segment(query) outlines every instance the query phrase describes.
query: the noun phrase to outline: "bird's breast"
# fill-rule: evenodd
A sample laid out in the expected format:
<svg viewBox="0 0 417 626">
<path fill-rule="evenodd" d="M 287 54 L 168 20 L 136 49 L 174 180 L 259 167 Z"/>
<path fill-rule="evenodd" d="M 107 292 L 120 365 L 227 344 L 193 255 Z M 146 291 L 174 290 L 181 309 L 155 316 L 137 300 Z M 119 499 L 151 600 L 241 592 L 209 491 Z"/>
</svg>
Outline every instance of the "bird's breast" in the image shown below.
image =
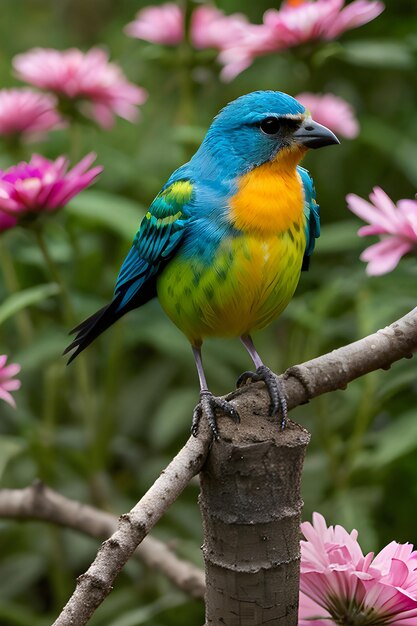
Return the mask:
<svg viewBox="0 0 417 626">
<path fill-rule="evenodd" d="M 212 335 L 223 336 L 238 336 L 265 326 L 281 313 L 293 295 L 299 279 L 306 244 L 303 187 L 294 163 L 291 168 L 279 161 L 259 166 L 239 179 L 237 192 L 229 201 L 229 230 L 224 231 L 221 237 L 215 237 L 216 229 L 207 226 L 200 232 L 196 230 L 173 260 L 169 262 L 158 280 L 158 293 L 162 306 L 174 322 L 189 338 L 194 345 L 199 345 L 204 337 Z"/>
<path fill-rule="evenodd" d="M 261 165 L 240 178 L 237 183 L 238 189 L 235 195 L 229 200 L 230 212 L 230 221 L 237 230 L 263 238 L 286 232 L 292 228 L 295 223 L 301 226 L 303 221 L 304 194 L 301 180 L 294 165 L 278 160 Z"/>
</svg>

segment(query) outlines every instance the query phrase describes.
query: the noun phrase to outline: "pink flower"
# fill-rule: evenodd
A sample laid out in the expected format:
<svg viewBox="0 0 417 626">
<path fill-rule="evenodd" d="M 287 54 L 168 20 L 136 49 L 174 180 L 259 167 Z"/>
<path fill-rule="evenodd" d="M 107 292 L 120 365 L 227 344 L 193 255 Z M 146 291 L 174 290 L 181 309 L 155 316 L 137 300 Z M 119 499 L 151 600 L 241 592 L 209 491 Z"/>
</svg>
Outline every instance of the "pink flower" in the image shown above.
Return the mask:
<svg viewBox="0 0 417 626">
<path fill-rule="evenodd" d="M 212 48 L 221 51 L 220 62 L 228 66 L 222 71 L 222 77 L 229 80 L 251 64 L 254 55 L 246 51 L 258 37 L 264 38 L 264 27 L 258 25 L 250 24 L 247 18 L 242 14 L 225 15 L 224 12 L 209 4 L 205 4 L 196 8 L 191 16 L 189 36 L 191 45 L 198 50 Z M 131 36 L 155 43 L 173 46 L 180 44 L 183 40 L 185 35 L 184 13 L 179 6 L 173 3 L 167 3 L 159 6 L 150 6 L 140 10 L 134 21 L 125 27 L 125 32 Z M 222 55 L 224 50 L 226 51 L 224 59 Z"/>
<path fill-rule="evenodd" d="M 228 15 L 212 6 L 206 5 L 197 8 L 192 15 L 191 24 L 191 39 L 195 49 L 214 48 L 220 50 L 219 62 L 225 66 L 220 74 L 224 80 L 229 81 L 249 66 L 253 60 L 253 54 L 246 52 L 255 48 L 260 35 L 263 41 L 263 27 L 249 23 L 245 15 L 237 13 Z"/>
<path fill-rule="evenodd" d="M 369 197 L 371 204 L 353 193 L 346 197 L 349 209 L 365 221 L 370 224 L 360 228 L 358 232 L 359 236 L 379 235 L 381 240 L 364 251 L 361 256 L 361 260 L 368 262 L 367 271 L 368 275 L 380 275 L 392 271 L 397 265 L 403 256 L 417 246 L 417 200 L 401 199 L 396 206 L 386 193 L 380 187 L 375 187 Z"/>
<path fill-rule="evenodd" d="M 28 136 L 54 129 L 61 125 L 62 127 L 62 120 L 56 109 L 57 100 L 52 94 L 42 94 L 27 88 L 0 89 L 0 135 L 20 135 Z"/>
<path fill-rule="evenodd" d="M 147 94 L 145 90 L 129 82 L 118 65 L 109 62 L 107 52 L 98 48 L 92 48 L 86 53 L 74 48 L 63 51 L 49 49 L 35 48 L 23 54 L 17 55 L 13 60 L 13 65 L 19 78 L 38 87 L 50 90 L 59 95 L 61 99 L 75 100 L 82 113 L 92 118 L 100 125 L 105 128 L 111 127 L 114 121 L 114 114 L 133 122 L 138 118 L 137 105 L 141 104 L 146 100 Z"/>
<path fill-rule="evenodd" d="M 301 591 L 316 602 L 322 607 L 326 609 L 327 598 L 333 594 L 338 596 L 355 597 L 358 583 L 358 579 L 353 574 L 364 566 L 364 557 L 357 540 L 357 531 L 347 532 L 342 526 L 327 527 L 324 517 L 317 513 L 313 513 L 313 525 L 307 522 L 301 524 L 301 529 L 307 541 L 301 541 L 301 553 L 302 557 L 301 568 L 302 577 L 300 585 Z"/>
<path fill-rule="evenodd" d="M 242 37 L 246 35 L 253 25 L 250 25 L 245 15 L 236 13 L 231 15 L 225 15 L 224 12 L 210 5 L 203 5 L 196 8 L 192 15 L 191 22 L 191 39 L 194 47 L 198 49 L 213 48 L 221 50 L 230 46 Z"/>
<path fill-rule="evenodd" d="M 268 10 L 264 16 L 264 24 L 275 37 L 279 48 L 283 46 L 290 47 L 312 40 L 320 39 L 328 41 L 334 39 L 347 30 L 358 27 L 376 18 L 384 9 L 383 3 L 377 0 L 356 0 L 345 7 L 345 0 L 287 0 L 279 10 L 273 9 Z"/>
<path fill-rule="evenodd" d="M 349 138 L 353 138 L 357 136 L 359 132 L 359 125 L 351 105 L 343 99 L 330 93 L 323 94 L 301 93 L 295 98 L 309 110 L 313 118 L 318 122 L 328 127 L 339 135 Z"/>
<path fill-rule="evenodd" d="M 169 2 L 158 6 L 153 6 L 145 7 L 137 13 L 135 20 L 127 25 L 124 30 L 129 36 L 145 40 L 153 43 L 171 46 L 178 45 L 183 40 L 184 34 L 184 17 L 182 9 L 177 4 Z"/>
<path fill-rule="evenodd" d="M 384 9 L 383 3 L 378 0 L 356 0 L 345 7 L 345 0 L 286 0 L 279 10 L 271 9 L 265 12 L 262 25 L 256 25 L 250 24 L 244 33 L 224 48 L 219 58 L 225 66 L 222 75 L 225 80 L 230 80 L 252 63 L 255 58 L 273 52 L 278 52 L 314 40 L 332 40 L 339 36 L 342 32 L 357 27 L 370 21 L 379 15 Z"/>
<path fill-rule="evenodd" d="M 357 531 L 348 532 L 340 526 L 327 527 L 325 519 L 316 512 L 313 516 L 313 524 L 307 523 L 302 524 L 301 529 L 307 540 L 301 542 L 301 568 L 299 622 L 301 626 L 305 626 L 312 621 L 323 626 L 330 623 L 338 624 L 345 623 L 380 626 L 390 625 L 403 626 L 415 626 L 417 622 L 417 553 L 410 544 L 391 543 L 374 558 L 373 552 L 364 556 L 357 540 Z"/>
<path fill-rule="evenodd" d="M 22 381 L 12 378 L 21 371 L 21 366 L 18 364 L 10 364 L 6 367 L 7 355 L 0 355 L 0 399 L 3 400 L 10 405 L 15 408 L 16 404 L 14 399 L 10 393 L 10 391 L 14 391 L 19 389 Z"/>
<path fill-rule="evenodd" d="M 256 57 L 289 48 L 311 40 L 332 40 L 345 31 L 357 27 L 370 21 L 379 15 L 384 9 L 383 3 L 378 0 L 355 0 L 345 7 L 345 0 L 286 0 L 280 10 L 270 9 L 264 15 L 264 21 L 262 25 L 251 24 L 243 14 L 226 15 L 221 11 L 213 6 L 206 4 L 196 8 L 191 17 L 190 32 L 190 41 L 196 49 L 214 48 L 220 50 L 219 61 L 225 66 L 220 76 L 225 80 L 231 80 L 250 65 Z M 158 6 L 148 6 L 137 13 L 136 19 L 125 28 L 128 35 L 156 43 L 168 45 L 178 45 L 184 38 L 184 13 L 175 3 L 168 3 Z"/>
<path fill-rule="evenodd" d="M 355 0 L 342 9 L 333 23 L 329 22 L 326 25 L 324 36 L 323 38 L 328 41 L 336 38 L 346 31 L 359 27 L 371 21 L 380 15 L 385 8 L 383 3 L 376 0 L 372 1 L 366 0 Z"/>
<path fill-rule="evenodd" d="M 242 14 L 225 15 L 224 12 L 211 5 L 203 5 L 196 8 L 192 14 L 190 26 L 190 39 L 193 46 L 197 49 L 204 49 L 209 48 L 222 49 L 233 44 L 253 26 L 249 24 L 248 19 Z M 125 32 L 131 36 L 155 43 L 173 46 L 180 44 L 184 40 L 185 21 L 183 12 L 177 4 L 171 3 L 166 3 L 159 6 L 149 6 L 138 12 L 134 21 L 125 27 Z"/>
<path fill-rule="evenodd" d="M 232 81 L 235 77 L 252 64 L 255 58 L 261 56 L 282 50 L 287 47 L 283 44 L 280 47 L 272 32 L 263 25 L 259 25 L 249 24 L 245 32 L 241 32 L 241 36 L 228 46 L 223 49 L 219 56 L 219 62 L 224 65 L 221 75 L 222 79 L 227 82 Z"/>
<path fill-rule="evenodd" d="M 298 626 L 330 626 L 331 622 L 331 616 L 326 610 L 303 593 L 300 593 L 299 600 L 299 615 Z"/>
<path fill-rule="evenodd" d="M 33 217 L 40 213 L 45 213 L 55 212 L 66 204 L 76 195 L 89 186 L 102 170 L 101 165 L 89 169 L 95 159 L 95 154 L 90 153 L 68 172 L 68 160 L 61 156 L 55 161 L 51 161 L 39 155 L 33 155 L 29 163 L 23 162 L 4 171 L 0 170 L 0 231 L 4 231 L 17 225 L 22 219 Z"/>
</svg>

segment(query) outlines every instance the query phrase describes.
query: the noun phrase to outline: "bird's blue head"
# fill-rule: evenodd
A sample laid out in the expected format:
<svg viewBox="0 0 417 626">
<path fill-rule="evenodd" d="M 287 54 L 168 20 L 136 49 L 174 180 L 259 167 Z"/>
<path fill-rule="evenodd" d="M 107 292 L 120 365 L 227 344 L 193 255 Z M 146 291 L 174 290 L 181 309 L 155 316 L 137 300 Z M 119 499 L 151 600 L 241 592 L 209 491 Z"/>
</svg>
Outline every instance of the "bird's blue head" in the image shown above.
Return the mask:
<svg viewBox="0 0 417 626">
<path fill-rule="evenodd" d="M 276 91 L 256 91 L 240 97 L 228 104 L 215 118 L 199 150 L 194 157 L 202 166 L 205 161 L 207 175 L 221 167 L 225 177 L 231 178 L 244 173 L 266 162 L 275 160 L 280 153 L 287 154 L 295 153 L 299 161 L 306 149 L 339 143 L 334 134 L 327 128 L 313 121 L 303 105 L 287 94 Z"/>
</svg>

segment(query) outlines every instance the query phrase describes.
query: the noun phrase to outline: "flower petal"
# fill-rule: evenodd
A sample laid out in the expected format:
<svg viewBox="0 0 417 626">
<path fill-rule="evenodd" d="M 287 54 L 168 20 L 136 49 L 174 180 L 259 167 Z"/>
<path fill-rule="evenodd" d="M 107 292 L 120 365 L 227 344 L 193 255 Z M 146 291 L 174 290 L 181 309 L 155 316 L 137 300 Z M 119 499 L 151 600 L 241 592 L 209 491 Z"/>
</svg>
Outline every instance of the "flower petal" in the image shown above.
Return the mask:
<svg viewBox="0 0 417 626">
<path fill-rule="evenodd" d="M 351 193 L 346 196 L 346 199 L 349 209 L 359 217 L 366 221 L 378 226 L 386 233 L 391 233 L 392 224 L 386 215 L 373 205 L 356 195 Z"/>
<path fill-rule="evenodd" d="M 398 264 L 401 258 L 412 249 L 412 244 L 397 237 L 392 236 L 367 248 L 360 257 L 363 261 L 368 262 L 367 271 L 368 275 L 381 275 L 392 271 Z"/>
</svg>

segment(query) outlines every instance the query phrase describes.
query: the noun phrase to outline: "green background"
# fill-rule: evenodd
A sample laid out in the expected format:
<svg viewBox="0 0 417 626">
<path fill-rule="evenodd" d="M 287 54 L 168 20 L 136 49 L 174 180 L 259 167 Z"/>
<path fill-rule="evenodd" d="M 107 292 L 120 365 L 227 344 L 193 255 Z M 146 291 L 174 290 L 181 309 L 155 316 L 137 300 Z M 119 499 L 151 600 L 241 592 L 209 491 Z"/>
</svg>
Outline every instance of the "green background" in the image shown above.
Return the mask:
<svg viewBox="0 0 417 626">
<path fill-rule="evenodd" d="M 392 274 L 370 279 L 358 257 L 369 242 L 355 235 L 360 222 L 346 208 L 345 195 L 351 191 L 365 197 L 378 184 L 395 200 L 414 197 L 417 186 L 417 118 L 416 114 L 417 8 L 413 0 L 388 0 L 385 12 L 372 23 L 343 35 L 339 40 L 260 58 L 230 84 L 220 83 L 214 52 L 201 52 L 192 71 L 187 68 L 190 51 L 164 48 L 126 37 L 121 29 L 146 2 L 101 0 L 23 1 L 2 0 L 0 26 L 0 87 L 18 84 L 11 71 L 11 57 L 34 46 L 63 48 L 104 45 L 132 81 L 144 86 L 150 93 L 137 126 L 121 120 L 108 133 L 91 125 L 51 133 L 47 141 L 17 149 L 4 143 L 0 153 L 0 167 L 6 167 L 36 151 L 52 158 L 66 152 L 76 161 L 92 149 L 105 169 L 96 185 L 73 200 L 67 208 L 44 222 L 44 233 L 52 255 L 69 288 L 76 323 L 110 300 L 117 272 L 147 206 L 172 171 L 191 156 L 219 108 L 237 96 L 256 89 L 279 89 L 294 95 L 302 91 L 330 91 L 348 99 L 357 111 L 362 131 L 356 140 L 343 140 L 339 148 L 309 154 L 304 163 L 314 177 L 322 213 L 322 232 L 309 273 L 303 274 L 295 297 L 282 318 L 254 338 L 264 361 L 277 372 L 371 333 L 409 311 L 415 304 L 417 268 L 414 256 L 404 259 Z M 0 487 L 25 487 L 38 477 L 65 495 L 119 514 L 131 508 L 188 437 L 192 410 L 198 398 L 198 382 L 189 345 L 181 334 L 165 317 L 156 301 L 130 314 L 97 341 L 74 365 L 67 369 L 61 354 L 68 342 L 69 314 L 63 317 L 58 293 L 44 264 L 31 231 L 15 229 L 1 236 L 0 317 L 0 351 L 22 365 L 22 389 L 16 393 L 17 411 L 0 403 Z M 417 361 L 404 360 L 387 372 L 381 370 L 351 384 L 347 390 L 320 397 L 290 414 L 313 433 L 303 479 L 304 519 L 317 509 L 329 522 L 357 528 L 363 551 L 378 550 L 391 540 L 417 543 L 414 509 L 417 496 Z M 97 551 L 98 541 L 41 523 L 0 520 L 0 625 L 39 626 L 50 624 L 72 592 L 76 576 L 85 571 Z M 128 564 L 113 591 L 91 621 L 92 626 L 203 624 L 203 605 L 184 596 L 162 577 L 135 561 Z M 173 543 L 179 554 L 202 566 L 202 536 L 196 485 L 191 484 L 159 523 L 154 534 Z M 232 389 L 239 373 L 248 368 L 248 358 L 238 341 L 207 341 L 204 356 L 211 391 L 222 394 Z M 276 5 L 266 0 L 250 3 L 224 0 L 217 5 L 228 13 L 244 10 L 252 21 L 260 22 L 264 10 Z M 15 313 L 21 302 L 10 296 L 6 265 L 12 262 L 22 291 L 37 287 L 26 295 L 32 305 Z"/>
</svg>

